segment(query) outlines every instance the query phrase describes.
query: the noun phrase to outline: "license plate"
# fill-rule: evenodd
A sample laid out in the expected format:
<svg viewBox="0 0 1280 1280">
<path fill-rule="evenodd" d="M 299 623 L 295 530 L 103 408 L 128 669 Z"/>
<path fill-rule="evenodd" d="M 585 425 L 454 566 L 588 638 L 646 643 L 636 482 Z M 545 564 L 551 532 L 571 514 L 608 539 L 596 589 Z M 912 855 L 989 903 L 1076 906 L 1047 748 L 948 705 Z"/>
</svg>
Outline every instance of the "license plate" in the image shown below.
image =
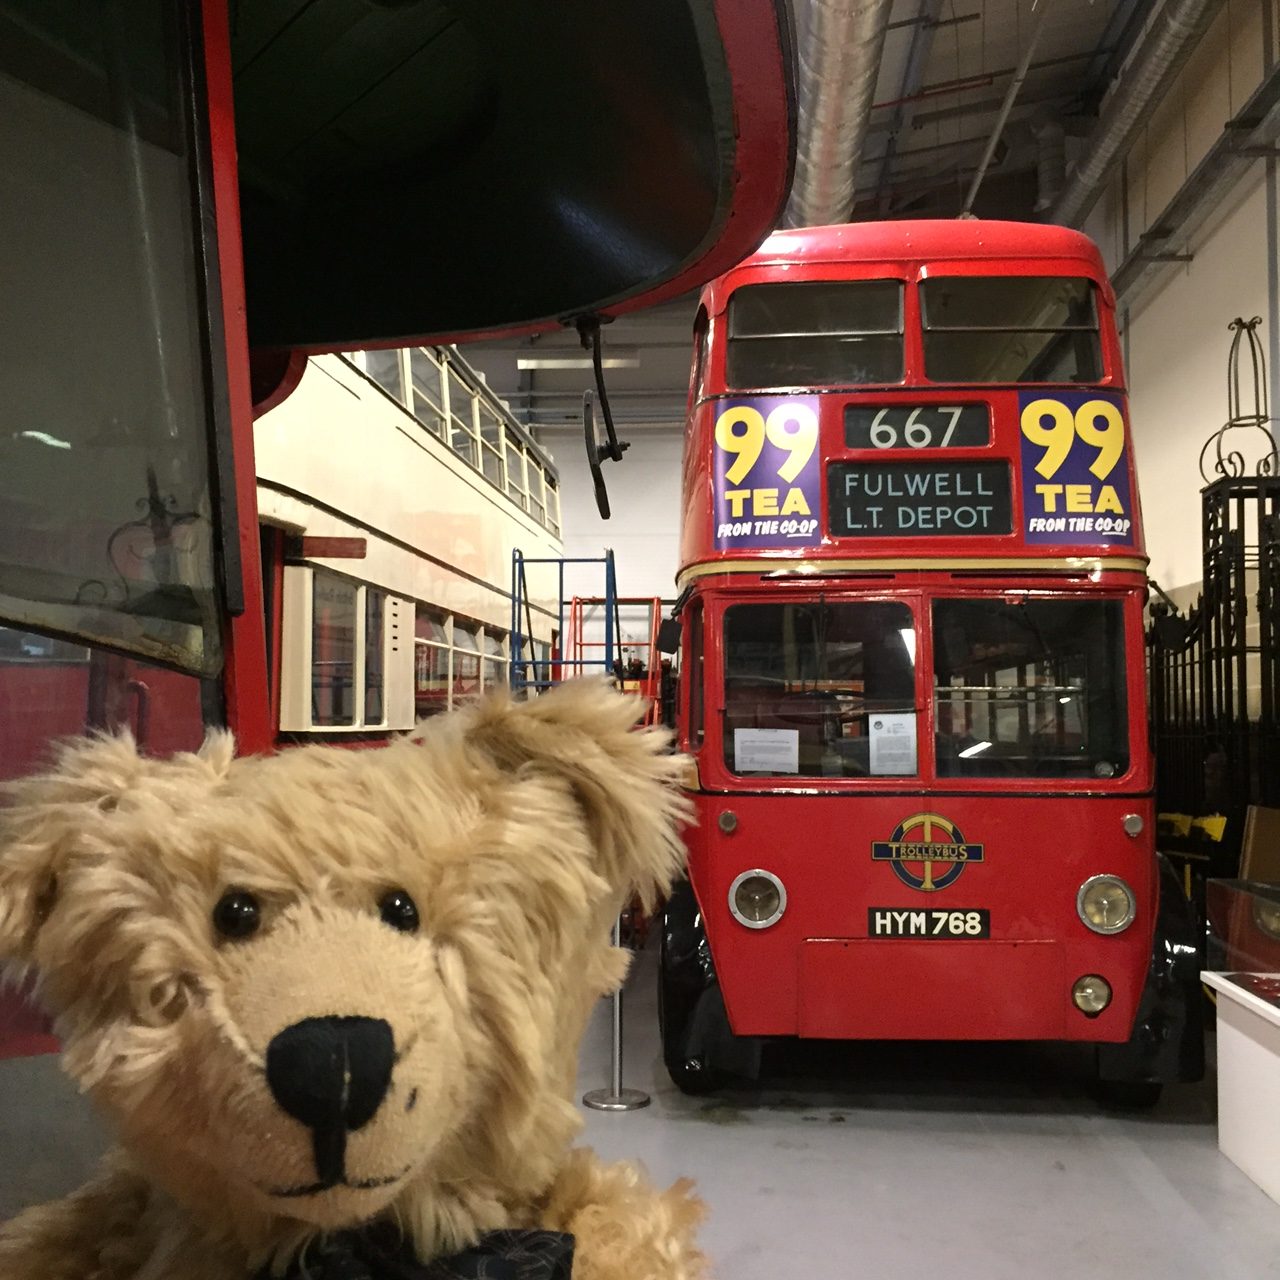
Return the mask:
<svg viewBox="0 0 1280 1280">
<path fill-rule="evenodd" d="M 868 908 L 868 937 L 906 937 L 923 939 L 942 938 L 955 940 L 990 937 L 989 910 L 958 908 L 914 909 L 880 908 Z"/>
</svg>

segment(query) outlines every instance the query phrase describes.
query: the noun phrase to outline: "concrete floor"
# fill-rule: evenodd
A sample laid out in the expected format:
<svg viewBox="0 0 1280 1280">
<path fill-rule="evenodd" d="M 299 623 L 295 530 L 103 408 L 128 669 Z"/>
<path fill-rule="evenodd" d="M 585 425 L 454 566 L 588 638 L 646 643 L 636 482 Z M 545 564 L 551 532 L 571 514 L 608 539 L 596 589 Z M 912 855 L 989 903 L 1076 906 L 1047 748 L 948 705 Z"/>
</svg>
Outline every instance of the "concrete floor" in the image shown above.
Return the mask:
<svg viewBox="0 0 1280 1280">
<path fill-rule="evenodd" d="M 1247 1280 L 1280 1275 L 1280 1209 L 1216 1151 L 1213 1083 L 1170 1088 L 1154 1112 L 1134 1115 L 1103 1114 L 1088 1095 L 1086 1060 L 1069 1052 L 1004 1046 L 814 1046 L 779 1056 L 767 1087 L 733 1090 L 715 1099 L 689 1099 L 673 1089 L 661 1068 L 654 1016 L 653 956 L 643 955 L 628 998 L 626 1081 L 653 1094 L 650 1108 L 621 1116 L 586 1111 L 586 1141 L 606 1157 L 639 1157 L 659 1182 L 691 1174 L 711 1211 L 703 1238 L 720 1280 L 960 1277 L 987 1280 Z M 62 1079 L 52 1058 L 0 1063 L 0 1217 L 76 1186 L 88 1173 L 105 1142 L 87 1107 Z M 581 1088 L 607 1084 L 608 1010 L 603 1006 L 583 1049 Z"/>
</svg>

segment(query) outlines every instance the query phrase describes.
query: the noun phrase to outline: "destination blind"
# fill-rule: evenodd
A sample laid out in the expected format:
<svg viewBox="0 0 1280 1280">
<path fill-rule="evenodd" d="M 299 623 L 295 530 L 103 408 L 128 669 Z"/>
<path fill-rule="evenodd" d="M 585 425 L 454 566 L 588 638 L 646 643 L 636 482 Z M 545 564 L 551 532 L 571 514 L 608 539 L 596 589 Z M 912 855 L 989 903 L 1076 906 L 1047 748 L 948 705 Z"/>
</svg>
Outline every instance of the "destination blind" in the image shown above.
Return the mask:
<svg viewBox="0 0 1280 1280">
<path fill-rule="evenodd" d="M 829 531 L 836 537 L 906 537 L 993 536 L 1012 533 L 1011 478 L 1007 460 L 938 462 L 835 462 L 828 467 Z"/>
</svg>

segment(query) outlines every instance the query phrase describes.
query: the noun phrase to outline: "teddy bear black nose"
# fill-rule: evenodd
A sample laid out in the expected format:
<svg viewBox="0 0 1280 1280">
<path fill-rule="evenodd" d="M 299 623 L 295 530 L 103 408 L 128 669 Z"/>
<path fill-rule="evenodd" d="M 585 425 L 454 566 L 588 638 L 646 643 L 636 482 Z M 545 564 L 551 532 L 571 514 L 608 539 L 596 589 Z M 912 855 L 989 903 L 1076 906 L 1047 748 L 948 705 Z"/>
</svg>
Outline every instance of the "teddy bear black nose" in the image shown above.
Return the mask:
<svg viewBox="0 0 1280 1280">
<path fill-rule="evenodd" d="M 346 1133 L 362 1128 L 374 1116 L 388 1091 L 395 1059 L 394 1035 L 387 1021 L 361 1017 L 315 1017 L 293 1024 L 276 1035 L 267 1047 L 266 1074 L 270 1090 L 283 1110 L 312 1130 L 318 1176 L 323 1184 L 337 1184 L 344 1176 Z"/>
</svg>

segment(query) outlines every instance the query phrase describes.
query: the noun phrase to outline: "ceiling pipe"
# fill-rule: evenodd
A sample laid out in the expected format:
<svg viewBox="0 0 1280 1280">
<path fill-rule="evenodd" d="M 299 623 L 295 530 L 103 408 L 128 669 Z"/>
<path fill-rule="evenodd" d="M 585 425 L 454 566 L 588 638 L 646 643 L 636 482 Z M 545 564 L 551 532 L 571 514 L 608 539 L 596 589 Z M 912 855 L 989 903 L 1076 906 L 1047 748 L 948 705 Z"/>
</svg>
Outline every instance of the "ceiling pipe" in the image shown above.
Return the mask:
<svg viewBox="0 0 1280 1280">
<path fill-rule="evenodd" d="M 1041 213 L 1050 208 L 1060 196 L 1065 185 L 1066 163 L 1066 138 L 1064 126 L 1058 120 L 1043 120 L 1033 130 L 1037 144 L 1037 198 L 1035 206 L 1036 213 Z"/>
<path fill-rule="evenodd" d="M 1078 228 L 1098 199 L 1113 168 L 1130 149 L 1138 131 L 1203 36 L 1223 0 L 1166 0 L 1124 69 L 1092 135 L 1086 141 L 1082 157 L 1068 180 L 1067 186 L 1049 214 L 1049 221 Z"/>
<path fill-rule="evenodd" d="M 970 215 L 979 189 L 998 145 L 1019 91 L 1026 77 L 1042 32 L 1049 7 L 1049 0 L 1039 0 L 1038 11 L 1024 52 L 1008 88 L 979 165 L 973 177 L 961 208 L 961 216 Z"/>
<path fill-rule="evenodd" d="M 881 216 L 889 212 L 891 201 L 888 189 L 899 137 L 912 121 L 914 114 L 912 98 L 919 92 L 924 82 L 924 72 L 937 27 L 943 0 L 921 0 L 918 18 L 919 24 L 913 32 L 902 80 L 899 97 L 889 127 L 889 134 L 881 160 L 876 189 L 877 210 Z"/>
<path fill-rule="evenodd" d="M 857 173 L 874 95 L 892 0 L 808 0 L 798 51 L 797 101 L 798 105 L 798 148 L 794 181 L 783 220 L 786 227 L 825 225 L 847 221 L 853 209 Z"/>
</svg>

